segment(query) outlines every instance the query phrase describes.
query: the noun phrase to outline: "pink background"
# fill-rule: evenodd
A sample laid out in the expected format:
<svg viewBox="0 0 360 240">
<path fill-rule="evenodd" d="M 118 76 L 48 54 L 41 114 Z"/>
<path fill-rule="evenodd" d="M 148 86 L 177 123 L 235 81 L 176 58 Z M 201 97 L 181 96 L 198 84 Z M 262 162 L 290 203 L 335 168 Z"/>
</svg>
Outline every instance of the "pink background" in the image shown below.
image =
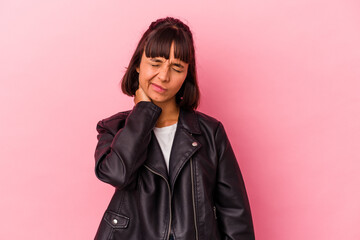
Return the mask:
<svg viewBox="0 0 360 240">
<path fill-rule="evenodd" d="M 92 239 L 114 189 L 97 180 L 94 173 L 94 152 L 97 141 L 95 128 L 97 121 L 118 112 L 132 108 L 132 99 L 122 94 L 118 85 L 138 41 L 150 22 L 160 17 L 169 16 L 178 17 L 189 24 L 193 31 L 196 43 L 199 79 L 202 93 L 202 102 L 199 110 L 217 118 L 224 123 L 243 173 L 252 209 L 257 240 L 296 240 L 315 239 L 319 240 L 360 239 L 360 25 L 360 3 L 356 0 L 311 0 L 202 1 L 114 1 L 91 1 L 69 0 L 56 1 L 34 0 L 9 0 L 0 2 L 0 134 L 0 193 L 0 239 Z"/>
</svg>

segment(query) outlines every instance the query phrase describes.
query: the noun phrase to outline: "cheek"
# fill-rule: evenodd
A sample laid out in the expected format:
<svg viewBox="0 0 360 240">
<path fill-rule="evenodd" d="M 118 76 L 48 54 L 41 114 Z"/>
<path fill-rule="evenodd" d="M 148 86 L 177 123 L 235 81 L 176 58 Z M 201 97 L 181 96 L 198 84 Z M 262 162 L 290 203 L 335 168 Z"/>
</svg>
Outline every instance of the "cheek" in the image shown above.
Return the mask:
<svg viewBox="0 0 360 240">
<path fill-rule="evenodd" d="M 153 70 L 147 67 L 142 67 L 140 70 L 139 78 L 143 81 L 148 81 L 152 79 L 155 74 Z"/>
<path fill-rule="evenodd" d="M 139 82 L 141 83 L 145 83 L 146 82 L 148 77 L 147 78 L 146 72 L 147 71 L 145 71 L 142 69 L 141 68 L 139 75 Z"/>
<path fill-rule="evenodd" d="M 145 91 L 148 87 L 148 81 L 143 78 L 139 78 L 139 84 Z"/>
<path fill-rule="evenodd" d="M 186 78 L 183 77 L 176 79 L 174 86 L 174 90 L 175 88 L 177 93 L 178 92 L 184 83 L 185 79 Z"/>
<path fill-rule="evenodd" d="M 145 82 L 147 82 L 143 79 L 145 79 L 142 73 L 140 71 L 138 81 L 140 86 L 143 88 L 145 87 Z"/>
<path fill-rule="evenodd" d="M 185 80 L 187 76 L 186 74 L 182 75 L 180 78 L 180 75 L 178 81 L 181 88 L 181 86 L 182 86 L 185 81 Z"/>
</svg>

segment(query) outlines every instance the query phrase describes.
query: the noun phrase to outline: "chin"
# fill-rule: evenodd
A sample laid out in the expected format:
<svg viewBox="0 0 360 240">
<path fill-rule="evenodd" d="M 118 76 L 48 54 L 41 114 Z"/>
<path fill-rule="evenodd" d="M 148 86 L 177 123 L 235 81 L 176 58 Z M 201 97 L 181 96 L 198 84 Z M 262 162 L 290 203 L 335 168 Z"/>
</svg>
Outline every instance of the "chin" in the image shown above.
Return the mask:
<svg viewBox="0 0 360 240">
<path fill-rule="evenodd" d="M 165 102 L 169 100 L 170 99 L 165 98 L 161 96 L 159 96 L 156 94 L 150 94 L 148 95 L 149 97 L 152 101 L 161 102 Z"/>
<path fill-rule="evenodd" d="M 153 98 L 151 98 L 153 102 L 158 103 L 163 103 L 167 101 L 165 100 Z"/>
<path fill-rule="evenodd" d="M 160 103 L 164 103 L 171 102 L 171 100 L 162 98 L 151 98 L 153 102 Z"/>
</svg>

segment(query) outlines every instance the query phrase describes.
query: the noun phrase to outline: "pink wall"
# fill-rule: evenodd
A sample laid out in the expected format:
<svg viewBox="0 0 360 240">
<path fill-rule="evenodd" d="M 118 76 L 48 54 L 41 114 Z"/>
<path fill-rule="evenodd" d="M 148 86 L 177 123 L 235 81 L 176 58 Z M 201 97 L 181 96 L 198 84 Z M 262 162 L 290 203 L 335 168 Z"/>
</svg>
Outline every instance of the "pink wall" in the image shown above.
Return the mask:
<svg viewBox="0 0 360 240">
<path fill-rule="evenodd" d="M 0 104 L 1 110 L 0 145 L 0 239 L 92 239 L 113 191 L 112 187 L 97 180 L 94 173 L 94 151 L 96 143 L 95 127 L 98 120 L 132 107 L 132 99 L 121 94 L 117 85 L 141 34 L 153 20 L 169 15 L 182 18 L 192 28 L 196 42 L 199 77 L 202 94 L 202 104 L 199 110 L 214 116 L 224 123 L 242 169 L 249 195 L 258 240 L 294 240 L 315 239 L 319 240 L 360 239 L 360 173 L 360 5 L 358 1 L 330 0 L 225 1 L 208 1 L 201 2 L 184 0 L 179 2 L 152 1 L 81 1 L 9 0 L 0 2 Z"/>
</svg>

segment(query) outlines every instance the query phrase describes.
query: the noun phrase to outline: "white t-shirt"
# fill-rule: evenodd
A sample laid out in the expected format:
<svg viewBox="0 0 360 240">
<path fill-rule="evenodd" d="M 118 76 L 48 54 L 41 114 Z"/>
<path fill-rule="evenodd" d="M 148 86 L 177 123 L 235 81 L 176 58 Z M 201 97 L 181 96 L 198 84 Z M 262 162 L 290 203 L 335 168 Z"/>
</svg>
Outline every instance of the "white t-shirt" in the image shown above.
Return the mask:
<svg viewBox="0 0 360 240">
<path fill-rule="evenodd" d="M 164 156 L 168 172 L 169 170 L 169 164 L 170 154 L 174 138 L 177 126 L 177 123 L 174 124 L 169 126 L 159 128 L 155 126 L 153 130 L 158 141 Z"/>
</svg>

